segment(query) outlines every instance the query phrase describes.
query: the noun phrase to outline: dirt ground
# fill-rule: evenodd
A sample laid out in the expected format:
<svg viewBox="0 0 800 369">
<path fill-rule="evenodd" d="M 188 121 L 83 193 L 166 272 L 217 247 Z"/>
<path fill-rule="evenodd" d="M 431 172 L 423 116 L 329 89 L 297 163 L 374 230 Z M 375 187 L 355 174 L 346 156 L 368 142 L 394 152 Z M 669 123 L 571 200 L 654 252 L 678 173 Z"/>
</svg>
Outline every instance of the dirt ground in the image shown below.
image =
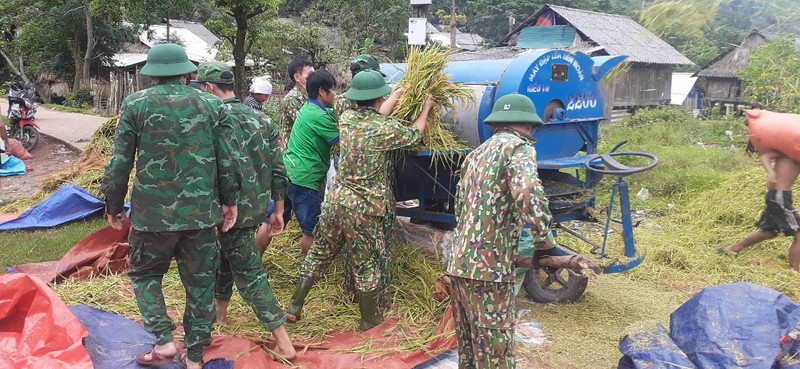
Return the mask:
<svg viewBox="0 0 800 369">
<path fill-rule="evenodd" d="M 24 161 L 28 169 L 28 173 L 18 176 L 0 177 L 0 205 L 24 197 L 35 194 L 38 190 L 39 185 L 45 178 L 51 174 L 56 173 L 68 167 L 76 162 L 80 154 L 59 141 L 48 136 L 42 135 L 39 144 L 30 152 L 34 157 L 34 159 Z"/>
</svg>

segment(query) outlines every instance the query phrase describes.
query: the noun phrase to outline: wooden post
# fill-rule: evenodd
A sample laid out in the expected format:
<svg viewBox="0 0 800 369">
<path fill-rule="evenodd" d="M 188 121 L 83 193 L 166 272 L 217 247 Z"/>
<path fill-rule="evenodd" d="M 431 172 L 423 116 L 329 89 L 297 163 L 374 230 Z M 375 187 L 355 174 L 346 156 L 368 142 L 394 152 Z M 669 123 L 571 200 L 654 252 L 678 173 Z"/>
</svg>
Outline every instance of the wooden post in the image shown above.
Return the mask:
<svg viewBox="0 0 800 369">
<path fill-rule="evenodd" d="M 450 46 L 451 50 L 457 50 L 456 35 L 457 31 L 456 24 L 457 26 L 456 17 L 456 0 L 451 0 L 450 25 Z"/>
</svg>

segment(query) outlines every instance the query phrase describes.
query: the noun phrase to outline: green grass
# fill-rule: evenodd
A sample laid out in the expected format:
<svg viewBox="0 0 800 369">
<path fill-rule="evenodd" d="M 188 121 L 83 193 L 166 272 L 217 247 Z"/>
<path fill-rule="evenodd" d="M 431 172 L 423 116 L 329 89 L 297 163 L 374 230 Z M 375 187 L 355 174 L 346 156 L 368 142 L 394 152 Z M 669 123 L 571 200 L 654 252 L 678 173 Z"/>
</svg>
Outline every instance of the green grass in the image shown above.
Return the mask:
<svg viewBox="0 0 800 369">
<path fill-rule="evenodd" d="M 90 107 L 80 108 L 71 107 L 62 105 L 54 104 L 45 104 L 44 107 L 53 110 L 62 112 L 75 113 L 90 115 L 110 117 L 114 115 L 104 114 L 99 114 Z"/>
<path fill-rule="evenodd" d="M 0 244 L 3 250 L 0 254 L 0 266 L 13 265 L 46 261 L 59 260 L 70 248 L 90 234 L 106 226 L 105 220 L 97 216 L 88 220 L 80 221 L 56 228 L 44 230 L 0 232 Z"/>
</svg>

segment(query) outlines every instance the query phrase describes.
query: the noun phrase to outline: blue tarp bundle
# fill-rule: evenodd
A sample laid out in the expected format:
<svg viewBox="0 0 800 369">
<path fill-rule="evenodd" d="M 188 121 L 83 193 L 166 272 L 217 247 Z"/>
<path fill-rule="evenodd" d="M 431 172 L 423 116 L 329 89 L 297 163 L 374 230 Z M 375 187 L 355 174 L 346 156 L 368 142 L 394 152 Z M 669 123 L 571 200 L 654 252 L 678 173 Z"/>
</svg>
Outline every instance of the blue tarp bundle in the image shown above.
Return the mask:
<svg viewBox="0 0 800 369">
<path fill-rule="evenodd" d="M 619 362 L 618 369 L 728 368 L 759 369 L 800 369 L 800 361 L 786 358 L 800 354 L 796 340 L 785 345 L 782 353 L 780 340 L 790 334 L 796 339 L 800 321 L 800 306 L 785 296 L 773 290 L 750 283 L 742 282 L 706 288 L 694 296 L 671 314 L 669 336 L 660 325 L 654 331 L 631 334 L 624 337 L 620 343 L 620 350 L 624 356 Z"/>
<path fill-rule="evenodd" d="M 8 158 L 0 167 L 0 177 L 5 176 L 9 176 L 22 175 L 26 174 L 26 167 L 23 161 L 13 156 L 8 156 Z"/>
<path fill-rule="evenodd" d="M 86 218 L 104 210 L 104 201 L 74 185 L 68 185 L 61 188 L 56 192 L 15 219 L 0 223 L 0 231 L 45 228 L 53 227 L 74 221 Z"/>
<path fill-rule="evenodd" d="M 84 345 L 92 360 L 95 369 L 136 369 L 153 368 L 142 366 L 135 362 L 135 358 L 138 354 L 149 351 L 156 341 L 156 337 L 147 332 L 140 326 L 134 322 L 116 314 L 108 312 L 84 305 L 70 306 L 70 311 L 80 320 L 90 334 L 84 340 Z M 234 362 L 219 359 L 210 361 L 204 365 L 204 369 L 232 369 Z M 176 362 L 170 365 L 157 366 L 160 369 L 181 369 L 185 367 L 176 358 Z"/>
</svg>

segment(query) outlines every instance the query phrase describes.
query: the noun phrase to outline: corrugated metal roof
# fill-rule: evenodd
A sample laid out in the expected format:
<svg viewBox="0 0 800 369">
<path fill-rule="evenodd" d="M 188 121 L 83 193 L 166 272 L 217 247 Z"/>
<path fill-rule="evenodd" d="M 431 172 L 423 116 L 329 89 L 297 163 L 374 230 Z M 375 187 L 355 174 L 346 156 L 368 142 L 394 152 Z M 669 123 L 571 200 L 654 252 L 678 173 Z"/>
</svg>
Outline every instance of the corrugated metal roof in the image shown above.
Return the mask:
<svg viewBox="0 0 800 369">
<path fill-rule="evenodd" d="M 600 13 L 552 5 L 546 5 L 500 41 L 497 46 L 504 46 L 508 44 L 512 37 L 520 33 L 523 28 L 534 25 L 540 14 L 548 10 L 552 10 L 578 31 L 583 37 L 585 41 L 590 41 L 605 48 L 610 55 L 628 55 L 627 61 L 645 63 L 677 65 L 693 65 L 693 63 L 674 48 L 649 31 L 632 19 L 626 16 Z"/>
<path fill-rule="evenodd" d="M 170 41 L 181 45 L 185 50 L 189 59 L 196 62 L 214 61 L 218 51 L 216 45 L 208 44 L 205 40 L 188 29 L 170 27 Z M 141 42 L 150 47 L 166 40 L 166 25 L 153 25 L 149 27 L 149 32 L 144 32 L 140 33 L 139 38 Z"/>
<path fill-rule="evenodd" d="M 206 27 L 199 23 L 179 20 L 170 20 L 169 23 L 173 26 L 178 28 L 182 28 L 188 30 L 194 34 L 199 37 L 208 44 L 213 46 L 220 42 L 220 39 L 206 28 Z"/>
<path fill-rule="evenodd" d="M 137 53 L 118 53 L 114 54 L 111 61 L 112 67 L 119 67 L 123 68 L 138 64 L 144 63 L 147 58 L 147 54 Z"/>
<path fill-rule="evenodd" d="M 568 26 L 554 26 L 542 27 L 530 26 L 522 29 L 516 46 L 520 48 L 538 49 L 561 48 L 571 47 L 575 43 L 576 31 L 574 27 Z"/>
</svg>

